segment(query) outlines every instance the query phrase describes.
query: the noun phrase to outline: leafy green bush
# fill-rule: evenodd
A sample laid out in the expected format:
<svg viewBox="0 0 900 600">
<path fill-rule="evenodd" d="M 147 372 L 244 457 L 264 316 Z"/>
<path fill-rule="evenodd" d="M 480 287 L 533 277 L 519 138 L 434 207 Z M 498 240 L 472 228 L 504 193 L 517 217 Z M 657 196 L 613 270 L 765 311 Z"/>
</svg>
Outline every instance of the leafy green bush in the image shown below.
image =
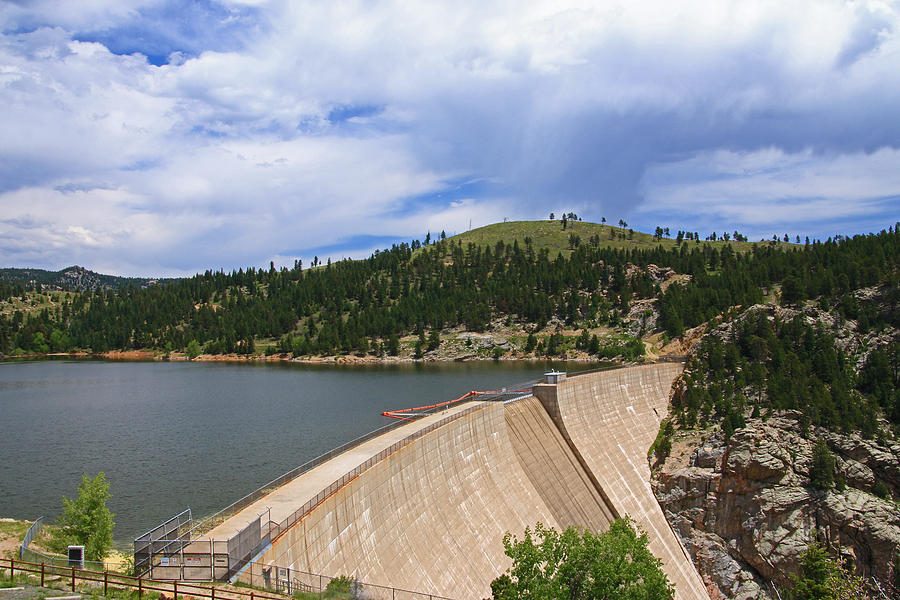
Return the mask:
<svg viewBox="0 0 900 600">
<path fill-rule="evenodd" d="M 507 534 L 503 541 L 506 555 L 512 559 L 513 565 L 491 583 L 494 600 L 547 600 L 563 598 L 574 600 L 601 598 L 640 598 L 644 600 L 668 600 L 674 595 L 674 589 L 661 568 L 661 561 L 648 550 L 648 537 L 634 528 L 633 522 L 627 518 L 614 521 L 609 530 L 599 535 L 572 527 L 561 533 L 538 523 L 533 531 L 527 527 L 523 539 Z"/>
<path fill-rule="evenodd" d="M 674 425 L 670 419 L 663 419 L 660 424 L 660 428 L 656 438 L 650 448 L 649 454 L 655 456 L 658 461 L 664 461 L 670 454 L 672 446 L 672 437 L 674 433 Z"/>
<path fill-rule="evenodd" d="M 106 502 L 111 496 L 109 492 L 109 484 L 106 480 L 105 475 L 102 471 L 93 479 L 84 474 L 78 488 L 78 496 L 74 501 L 63 496 L 63 512 L 58 519 L 59 533 L 53 541 L 54 550 L 65 550 L 65 545 L 85 545 L 85 559 L 100 562 L 112 547 L 113 540 L 112 533 L 114 526 L 113 515 L 106 506 Z"/>
</svg>

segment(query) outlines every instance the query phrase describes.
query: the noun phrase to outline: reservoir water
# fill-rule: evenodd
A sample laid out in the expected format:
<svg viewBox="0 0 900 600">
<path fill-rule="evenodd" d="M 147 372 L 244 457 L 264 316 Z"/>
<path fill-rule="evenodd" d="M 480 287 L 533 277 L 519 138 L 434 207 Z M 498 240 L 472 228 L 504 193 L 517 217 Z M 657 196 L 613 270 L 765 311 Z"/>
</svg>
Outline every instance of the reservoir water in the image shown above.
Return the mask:
<svg viewBox="0 0 900 600">
<path fill-rule="evenodd" d="M 354 367 L 282 364 L 251 364 L 54 360 L 48 361 L 0 362 L 0 516 L 33 520 L 42 514 L 53 520 L 60 513 L 62 495 L 74 498 L 81 475 L 104 471 L 111 487 L 110 509 L 116 514 L 115 545 L 126 548 L 131 539 L 190 506 L 195 518 L 211 514 L 287 471 L 335 447 L 391 422 L 381 412 L 453 399 L 471 390 L 495 389 L 537 378 L 552 365 L 539 362 L 478 362 Z"/>
</svg>

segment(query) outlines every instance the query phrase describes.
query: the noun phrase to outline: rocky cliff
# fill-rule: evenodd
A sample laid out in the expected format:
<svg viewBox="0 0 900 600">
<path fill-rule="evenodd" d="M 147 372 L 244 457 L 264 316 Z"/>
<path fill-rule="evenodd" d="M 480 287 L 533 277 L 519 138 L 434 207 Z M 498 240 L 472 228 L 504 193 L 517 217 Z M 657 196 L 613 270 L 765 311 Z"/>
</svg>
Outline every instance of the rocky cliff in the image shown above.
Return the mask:
<svg viewBox="0 0 900 600">
<path fill-rule="evenodd" d="M 727 443 L 720 432 L 690 436 L 675 442 L 671 456 L 654 473 L 654 491 L 673 528 L 682 538 L 701 574 L 726 598 L 775 598 L 775 588 L 782 589 L 790 583 L 789 574 L 797 572 L 798 556 L 815 539 L 854 561 L 859 573 L 888 584 L 892 577 L 892 558 L 900 547 L 900 513 L 896 500 L 900 495 L 900 444 L 821 432 L 836 455 L 837 472 L 846 482 L 844 489 L 818 490 L 808 485 L 813 442 L 800 436 L 798 421 L 789 414 L 768 419 L 751 419 L 745 427 L 735 432 Z M 877 480 L 885 483 L 889 493 L 885 499 L 872 493 Z"/>
<path fill-rule="evenodd" d="M 866 579 L 881 598 L 900 597 L 892 587 L 898 579 L 894 571 L 900 543 L 900 444 L 890 424 L 878 417 L 877 434 L 867 439 L 856 433 L 841 432 L 840 428 L 810 427 L 799 410 L 771 410 L 751 412 L 749 405 L 745 411 L 746 425 L 736 428 L 729 439 L 714 418 L 693 428 L 682 428 L 673 437 L 671 454 L 654 465 L 653 490 L 674 530 L 681 538 L 710 589 L 724 598 L 783 598 L 799 568 L 798 558 L 814 540 L 842 557 L 844 564 Z M 888 326 L 862 332 L 855 322 L 811 306 L 796 311 L 770 305 L 754 307 L 732 321 L 718 326 L 706 335 L 718 337 L 725 344 L 733 343 L 733 330 L 742 318 L 762 311 L 773 319 L 788 320 L 798 315 L 833 333 L 835 346 L 847 357 L 847 368 L 858 372 L 872 348 L 882 347 L 899 337 L 896 327 Z M 834 460 L 834 486 L 822 489 L 811 484 L 814 449 L 817 439 L 824 440 Z"/>
</svg>

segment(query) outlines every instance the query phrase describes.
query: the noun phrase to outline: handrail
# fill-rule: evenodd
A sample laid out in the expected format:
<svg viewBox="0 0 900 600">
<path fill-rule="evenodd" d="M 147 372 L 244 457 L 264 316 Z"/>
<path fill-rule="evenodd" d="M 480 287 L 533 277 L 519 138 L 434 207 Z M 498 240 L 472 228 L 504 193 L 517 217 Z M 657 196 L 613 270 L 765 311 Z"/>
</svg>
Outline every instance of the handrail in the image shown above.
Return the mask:
<svg viewBox="0 0 900 600">
<path fill-rule="evenodd" d="M 147 591 L 155 591 L 169 593 L 175 592 L 176 600 L 179 592 L 196 597 L 223 600 L 230 597 L 271 600 L 283 600 L 287 596 L 253 590 L 246 592 L 241 590 L 217 588 L 213 585 L 208 587 L 204 584 L 129 576 L 108 571 L 93 571 L 70 566 L 66 567 L 18 560 L 11 558 L 0 558 L 0 569 L 9 569 L 12 579 L 17 571 L 41 576 L 42 586 L 47 575 L 55 575 L 70 578 L 72 591 L 75 591 L 76 581 L 103 583 L 105 588 L 109 586 L 137 588 L 140 594 Z"/>
<path fill-rule="evenodd" d="M 436 429 L 480 409 L 482 405 L 478 404 L 467 408 L 416 431 L 374 455 L 336 480 L 277 524 L 269 519 L 266 523 L 267 532 L 262 534 L 262 517 L 257 517 L 260 527 L 261 541 L 266 539 L 267 545 L 271 544 L 303 518 L 324 502 L 338 490 L 389 455 Z M 261 543 L 245 556 L 238 557 L 235 564 L 229 564 L 229 574 L 236 574 L 250 562 L 251 557 L 263 550 Z M 235 539 L 242 534 L 243 530 L 231 538 Z M 248 527 L 254 525 L 252 521 Z"/>
<path fill-rule="evenodd" d="M 687 359 L 687 355 L 665 355 L 657 358 L 657 360 L 649 363 L 634 362 L 622 363 L 618 363 L 576 371 L 567 372 L 567 377 L 574 377 L 599 372 L 610 371 L 641 366 L 656 364 L 685 362 Z"/>
<path fill-rule="evenodd" d="M 135 543 L 165 543 L 166 547 L 159 551 L 150 548 L 150 554 L 164 553 L 172 547 L 180 544 L 182 548 L 212 530 L 218 525 L 266 495 L 333 458 L 411 421 L 436 413 L 453 405 L 458 405 L 479 396 L 486 402 L 505 400 L 529 392 L 536 380 L 499 390 L 470 392 L 454 400 L 408 409 L 403 409 L 391 412 L 404 414 L 397 421 L 358 437 L 311 460 L 287 472 L 198 523 L 175 539 L 152 539 L 152 533 L 177 520 L 180 528 L 180 516 L 189 514 L 189 509 L 147 532 L 144 537 L 135 539 Z M 227 540 L 228 554 L 228 577 L 237 573 L 256 555 L 344 485 L 392 453 L 439 427 L 476 410 L 478 406 L 467 408 L 416 431 L 381 451 L 343 475 L 278 523 L 258 515 L 237 533 Z M 241 536 L 258 527 L 259 540 L 248 548 L 243 542 L 236 542 Z"/>
<path fill-rule="evenodd" d="M 396 428 L 403 425 L 403 421 L 412 421 L 442 410 L 450 404 L 463 401 L 471 394 L 493 394 L 500 395 L 513 392 L 490 391 L 486 392 L 470 392 L 462 397 L 451 401 L 410 410 L 425 410 L 422 414 L 411 415 L 414 419 L 405 418 L 358 437 L 311 460 L 287 472 L 262 486 L 214 514 L 201 520 L 191 533 L 199 536 L 208 532 L 221 522 L 234 515 L 247 506 L 266 495 L 274 489 L 283 485 L 334 457 Z M 527 386 L 535 382 L 515 385 L 516 389 Z M 486 402 L 493 398 L 485 398 Z"/>
<path fill-rule="evenodd" d="M 19 558 L 23 561 L 27 558 L 34 560 L 40 560 L 48 564 L 56 566 L 63 565 L 68 565 L 68 558 L 63 556 L 56 556 L 33 549 L 29 547 L 41 530 L 43 525 L 44 518 L 42 515 L 30 525 L 22 541 L 19 551 Z M 82 563 L 93 565 L 102 568 L 106 568 L 105 562 L 86 560 Z"/>
<path fill-rule="evenodd" d="M 486 398 L 485 401 L 489 401 L 496 400 L 498 396 L 504 396 L 512 394 L 520 394 L 524 392 L 530 392 L 534 382 L 514 386 L 516 387 L 529 386 L 521 389 L 506 390 L 508 389 L 485 391 L 470 391 L 456 399 L 430 405 L 382 412 L 381 414 L 387 417 L 411 421 L 407 416 L 421 416 L 411 411 L 415 411 L 433 409 L 445 409 L 452 405 L 480 395 L 493 395 L 495 398 Z"/>
<path fill-rule="evenodd" d="M 192 522 L 192 513 L 189 506 L 187 509 L 177 514 L 155 527 L 149 530 L 143 534 L 134 538 L 137 540 L 152 540 L 152 536 L 153 532 L 163 528 L 170 523 L 177 520 L 181 524 L 180 516 L 181 517 L 186 514 L 189 516 L 185 522 Z"/>
<path fill-rule="evenodd" d="M 208 532 L 222 521 L 238 513 L 242 509 L 268 494 L 272 490 L 285 484 L 339 454 L 393 429 L 403 423 L 392 423 L 355 439 L 298 466 L 262 486 L 214 514 L 203 519 L 195 529 L 196 534 L 201 535 Z"/>
<path fill-rule="evenodd" d="M 457 413 L 444 418 L 417 431 L 381 451 L 336 480 L 324 490 L 308 501 L 293 513 L 281 521 L 278 526 L 277 533 L 270 539 L 274 541 L 301 518 L 310 512 L 334 493 L 338 489 L 391 454 L 434 430 L 462 417 L 466 416 L 481 408 L 478 404 L 467 408 Z"/>
</svg>

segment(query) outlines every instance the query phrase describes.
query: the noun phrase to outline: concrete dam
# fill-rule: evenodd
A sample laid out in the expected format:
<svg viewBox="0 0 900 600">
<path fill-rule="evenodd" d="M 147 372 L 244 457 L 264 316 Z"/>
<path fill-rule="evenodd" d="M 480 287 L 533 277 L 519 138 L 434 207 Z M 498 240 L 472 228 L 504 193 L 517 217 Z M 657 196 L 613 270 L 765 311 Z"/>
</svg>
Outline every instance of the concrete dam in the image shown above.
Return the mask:
<svg viewBox="0 0 900 600">
<path fill-rule="evenodd" d="M 316 589 L 315 573 L 352 576 L 363 582 L 419 592 L 413 596 L 401 596 L 398 589 L 368 590 L 366 597 L 445 597 L 459 599 L 490 597 L 490 582 L 510 565 L 501 541 L 506 531 L 521 537 L 525 527 L 540 522 L 561 530 L 573 524 L 601 533 L 614 518 L 628 514 L 647 533 L 653 553 L 660 558 L 679 600 L 708 600 L 705 587 L 651 492 L 647 453 L 666 414 L 670 389 L 683 366 L 667 362 L 591 373 L 535 385 L 531 394 L 504 402 L 468 402 L 422 418 L 368 440 L 308 470 L 252 502 L 199 537 L 182 532 L 180 553 L 150 557 L 152 577 L 190 579 L 189 562 L 197 574 L 228 575 L 258 585 L 282 581 L 296 589 Z M 251 560 L 239 570 L 227 570 L 227 558 L 247 551 Z"/>
</svg>

